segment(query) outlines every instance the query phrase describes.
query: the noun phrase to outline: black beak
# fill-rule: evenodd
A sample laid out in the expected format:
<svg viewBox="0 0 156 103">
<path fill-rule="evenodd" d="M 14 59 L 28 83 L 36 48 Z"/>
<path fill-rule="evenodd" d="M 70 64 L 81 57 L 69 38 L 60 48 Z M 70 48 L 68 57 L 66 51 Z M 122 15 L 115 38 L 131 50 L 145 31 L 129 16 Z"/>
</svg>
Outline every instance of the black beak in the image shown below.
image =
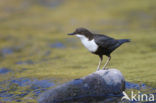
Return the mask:
<svg viewBox="0 0 156 103">
<path fill-rule="evenodd" d="M 67 35 L 75 35 L 75 33 L 70 33 Z"/>
</svg>

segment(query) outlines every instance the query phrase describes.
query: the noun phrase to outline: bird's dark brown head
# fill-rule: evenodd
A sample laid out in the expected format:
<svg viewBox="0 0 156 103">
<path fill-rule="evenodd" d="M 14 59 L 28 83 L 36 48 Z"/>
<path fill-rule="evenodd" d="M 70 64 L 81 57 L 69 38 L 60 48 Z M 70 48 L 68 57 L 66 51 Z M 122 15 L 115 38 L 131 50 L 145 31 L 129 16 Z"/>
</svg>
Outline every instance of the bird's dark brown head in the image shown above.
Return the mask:
<svg viewBox="0 0 156 103">
<path fill-rule="evenodd" d="M 90 41 L 93 37 L 93 35 L 88 29 L 84 28 L 78 28 L 72 33 L 67 34 L 70 35 L 82 35 L 88 38 L 89 38 Z"/>
</svg>

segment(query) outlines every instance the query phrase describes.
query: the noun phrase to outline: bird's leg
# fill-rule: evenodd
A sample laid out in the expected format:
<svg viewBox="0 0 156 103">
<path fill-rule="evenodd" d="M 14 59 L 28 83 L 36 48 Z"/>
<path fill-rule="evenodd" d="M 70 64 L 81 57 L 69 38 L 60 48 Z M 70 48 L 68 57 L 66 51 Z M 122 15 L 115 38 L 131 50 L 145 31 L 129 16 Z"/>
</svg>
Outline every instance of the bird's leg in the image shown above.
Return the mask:
<svg viewBox="0 0 156 103">
<path fill-rule="evenodd" d="M 100 70 L 100 66 L 102 61 L 101 62 L 101 58 L 100 60 L 97 68 L 97 71 Z"/>
<path fill-rule="evenodd" d="M 101 63 L 103 59 L 103 57 L 102 56 L 98 56 L 100 57 L 99 65 L 98 63 L 97 71 L 100 70 Z"/>
<path fill-rule="evenodd" d="M 111 56 L 109 56 L 104 66 L 103 67 L 103 71 L 109 62 L 111 58 Z"/>
<path fill-rule="evenodd" d="M 108 66 L 111 67 L 111 62 L 110 63 L 109 61 Z"/>
</svg>

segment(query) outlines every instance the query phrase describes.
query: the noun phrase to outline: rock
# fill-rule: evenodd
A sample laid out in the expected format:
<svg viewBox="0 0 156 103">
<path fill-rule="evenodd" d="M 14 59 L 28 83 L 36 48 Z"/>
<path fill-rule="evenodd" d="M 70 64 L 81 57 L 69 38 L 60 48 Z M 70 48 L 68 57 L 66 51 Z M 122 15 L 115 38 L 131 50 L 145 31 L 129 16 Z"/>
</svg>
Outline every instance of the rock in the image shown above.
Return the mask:
<svg viewBox="0 0 156 103">
<path fill-rule="evenodd" d="M 125 80 L 122 74 L 119 70 L 115 69 L 110 69 L 108 70 L 103 70 L 97 71 L 85 77 L 78 79 L 76 79 L 64 84 L 57 87 L 49 90 L 41 94 L 38 98 L 38 102 L 41 103 L 81 103 L 95 103 L 103 101 L 108 101 L 105 103 L 109 103 L 110 100 L 116 101 L 118 98 L 120 101 L 120 99 L 123 95 L 122 93 L 125 89 Z M 115 97 L 116 99 L 114 99 Z M 112 101 L 110 102 L 112 103 Z"/>
</svg>

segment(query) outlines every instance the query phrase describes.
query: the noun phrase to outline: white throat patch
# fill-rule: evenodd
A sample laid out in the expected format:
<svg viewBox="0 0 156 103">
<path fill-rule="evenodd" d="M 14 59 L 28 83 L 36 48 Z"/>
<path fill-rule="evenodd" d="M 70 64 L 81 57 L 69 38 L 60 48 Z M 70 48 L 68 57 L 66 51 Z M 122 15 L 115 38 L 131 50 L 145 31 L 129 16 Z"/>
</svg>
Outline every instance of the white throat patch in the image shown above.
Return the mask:
<svg viewBox="0 0 156 103">
<path fill-rule="evenodd" d="M 90 40 L 86 37 L 82 35 L 77 34 L 76 36 L 79 37 L 83 45 L 91 52 L 96 52 L 97 48 L 98 50 L 98 45 L 96 44 L 94 39 L 92 40 Z"/>
</svg>

